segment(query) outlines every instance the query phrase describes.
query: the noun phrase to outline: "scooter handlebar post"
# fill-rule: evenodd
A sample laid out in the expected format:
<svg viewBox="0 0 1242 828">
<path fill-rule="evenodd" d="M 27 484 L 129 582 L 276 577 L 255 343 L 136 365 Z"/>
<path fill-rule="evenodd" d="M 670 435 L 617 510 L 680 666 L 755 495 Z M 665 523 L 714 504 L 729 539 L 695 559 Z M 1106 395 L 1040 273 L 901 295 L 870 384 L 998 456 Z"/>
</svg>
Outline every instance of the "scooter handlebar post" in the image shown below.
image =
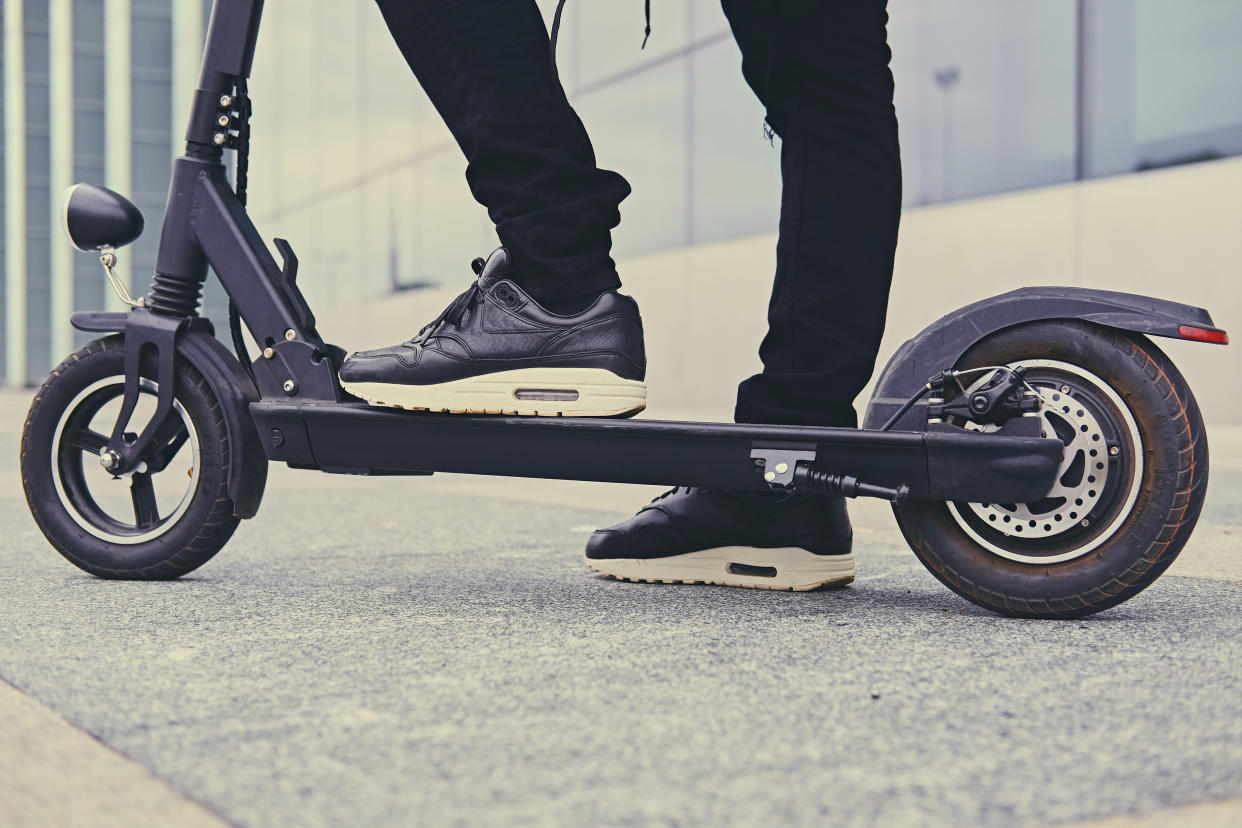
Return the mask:
<svg viewBox="0 0 1242 828">
<path fill-rule="evenodd" d="M 186 138 L 193 150 L 195 144 L 217 158 L 222 147 L 217 137 L 221 132 L 219 121 L 222 112 L 226 112 L 232 107 L 222 102 L 231 97 L 238 82 L 250 77 L 265 0 L 214 0 L 204 48 L 204 55 L 199 84 L 192 107 Z"/>
</svg>

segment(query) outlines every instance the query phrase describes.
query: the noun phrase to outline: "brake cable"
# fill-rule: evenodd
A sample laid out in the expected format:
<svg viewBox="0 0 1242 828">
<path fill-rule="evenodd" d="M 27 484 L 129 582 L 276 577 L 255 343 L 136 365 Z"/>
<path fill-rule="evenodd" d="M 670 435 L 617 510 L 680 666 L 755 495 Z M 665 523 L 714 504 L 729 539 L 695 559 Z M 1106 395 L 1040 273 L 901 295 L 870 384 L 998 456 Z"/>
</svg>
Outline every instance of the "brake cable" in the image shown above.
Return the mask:
<svg viewBox="0 0 1242 828">
<path fill-rule="evenodd" d="M 248 93 L 248 83 L 243 77 L 236 84 L 235 103 L 237 107 L 238 129 L 234 147 L 236 151 L 236 181 L 235 192 L 240 205 L 245 208 L 247 201 L 250 142 L 252 106 Z M 234 300 L 230 297 L 228 305 L 228 324 L 236 356 L 257 389 L 258 384 L 245 342 L 241 326 L 240 313 Z"/>
<path fill-rule="evenodd" d="M 964 395 L 966 388 L 962 385 L 960 377 L 987 371 L 1010 370 L 1004 366 L 983 366 L 962 370 L 951 370 L 943 371 L 930 378 L 923 386 L 901 405 L 898 409 L 877 431 L 884 432 L 891 430 L 914 405 L 928 393 L 938 387 L 943 387 L 950 380 L 954 381 Z M 1040 392 L 1029 382 L 1023 379 L 1020 384 L 1037 397 L 1042 398 Z"/>
</svg>

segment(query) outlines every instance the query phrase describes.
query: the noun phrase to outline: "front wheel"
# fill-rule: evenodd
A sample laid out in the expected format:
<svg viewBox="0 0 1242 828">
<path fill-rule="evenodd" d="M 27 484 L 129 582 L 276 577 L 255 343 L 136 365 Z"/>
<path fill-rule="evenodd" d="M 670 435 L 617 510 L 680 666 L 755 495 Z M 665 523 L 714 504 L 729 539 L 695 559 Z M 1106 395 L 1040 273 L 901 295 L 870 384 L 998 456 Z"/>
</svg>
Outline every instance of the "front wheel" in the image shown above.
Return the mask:
<svg viewBox="0 0 1242 828">
<path fill-rule="evenodd" d="M 222 412 L 212 390 L 196 369 L 179 356 L 176 361 L 174 406 L 152 442 L 147 460 L 131 473 L 115 477 L 98 462 L 118 417 L 125 388 L 124 337 L 114 335 L 92 342 L 65 359 L 47 379 L 34 399 L 24 427 L 21 445 L 21 472 L 27 502 L 41 531 L 62 555 L 83 570 L 104 578 L 153 580 L 177 578 L 201 566 L 223 546 L 239 523 L 227 491 L 230 448 Z M 154 361 L 141 365 L 141 393 L 125 438 L 135 440 L 155 412 L 158 389 Z"/>
<path fill-rule="evenodd" d="M 1172 563 L 1188 539 L 1201 511 L 1207 483 L 1208 445 L 1198 406 L 1186 383 L 1171 361 L 1147 338 L 1073 320 L 1032 322 L 1002 331 L 974 345 L 956 367 L 960 370 L 990 366 L 1026 367 L 1026 381 L 1039 396 L 1043 435 L 1059 439 L 1065 447 L 1056 482 L 1045 498 L 1032 504 L 911 502 L 893 507 L 899 526 L 913 550 L 931 573 L 965 599 L 1005 615 L 1028 617 L 1082 617 L 1121 603 L 1147 587 Z M 964 428 L 987 431 L 996 427 L 960 421 Z"/>
</svg>

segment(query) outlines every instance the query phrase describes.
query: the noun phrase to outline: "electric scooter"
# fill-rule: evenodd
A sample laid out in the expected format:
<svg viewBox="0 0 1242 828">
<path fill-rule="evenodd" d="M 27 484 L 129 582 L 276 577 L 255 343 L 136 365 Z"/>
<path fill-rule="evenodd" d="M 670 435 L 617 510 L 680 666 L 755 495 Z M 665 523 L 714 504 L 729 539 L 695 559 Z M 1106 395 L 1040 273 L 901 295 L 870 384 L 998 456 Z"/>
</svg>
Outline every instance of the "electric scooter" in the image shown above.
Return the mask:
<svg viewBox="0 0 1242 828">
<path fill-rule="evenodd" d="M 247 88 L 264 0 L 215 0 L 183 155 L 174 164 L 153 281 L 146 296 L 133 300 L 113 272 L 118 250 L 143 232 L 142 213 L 120 194 L 81 184 L 66 195 L 65 230 L 77 249 L 96 253 L 129 312 L 79 312 L 71 317 L 75 328 L 104 335 L 67 357 L 41 386 L 26 419 L 21 446 L 22 479 L 30 510 L 49 542 L 76 566 L 103 578 L 171 579 L 193 571 L 221 549 L 242 519 L 256 516 L 271 461 L 335 474 L 414 475 L 444 472 L 756 490 L 779 489 L 888 499 L 908 544 L 933 575 L 963 598 L 1004 615 L 1035 617 L 1080 617 L 1119 604 L 1154 582 L 1186 544 L 1201 510 L 1207 485 L 1208 446 L 1199 408 L 1184 378 L 1150 336 L 1228 344 L 1204 309 L 1136 295 L 1063 287 L 1030 287 L 977 302 L 938 320 L 901 347 L 883 370 L 860 429 L 557 417 L 440 414 L 371 407 L 343 391 L 337 374 L 346 352 L 324 341 L 297 284 L 298 260 L 287 241 L 274 241 L 283 262 L 278 265 L 245 211 L 250 102 Z M 197 308 L 210 265 L 229 295 L 232 354 Z M 237 186 L 229 184 L 224 152 L 237 152 Z M 243 322 L 262 351 L 252 361 L 240 330 Z M 738 570 L 758 588 L 774 573 Z"/>
</svg>

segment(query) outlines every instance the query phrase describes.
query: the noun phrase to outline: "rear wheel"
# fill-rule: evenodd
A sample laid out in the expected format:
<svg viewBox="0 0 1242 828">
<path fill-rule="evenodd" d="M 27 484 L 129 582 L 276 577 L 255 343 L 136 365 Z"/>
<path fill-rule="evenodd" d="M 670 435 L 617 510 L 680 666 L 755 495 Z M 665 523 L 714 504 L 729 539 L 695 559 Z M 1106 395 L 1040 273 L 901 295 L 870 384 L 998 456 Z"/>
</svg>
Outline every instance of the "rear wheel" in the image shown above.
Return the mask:
<svg viewBox="0 0 1242 828">
<path fill-rule="evenodd" d="M 176 362 L 174 406 L 139 469 L 118 477 L 105 470 L 99 460 L 119 414 L 125 387 L 123 336 L 114 336 L 94 341 L 68 357 L 52 373 L 37 394 L 26 420 L 21 445 L 21 470 L 27 501 L 37 524 L 54 547 L 75 565 L 102 578 L 171 579 L 192 571 L 212 557 L 231 536 L 239 521 L 227 492 L 230 451 L 223 415 L 212 391 L 197 370 L 179 357 Z M 142 365 L 141 393 L 126 436 L 131 442 L 142 431 L 155 411 L 158 388 L 153 365 Z"/>
<path fill-rule="evenodd" d="M 1060 320 L 1031 323 L 1004 330 L 976 344 L 961 360 L 958 370 L 989 366 L 1025 366 L 1027 381 L 1040 397 L 1040 418 L 1045 436 L 1058 438 L 1065 446 L 1055 485 L 1043 500 L 1026 504 L 911 502 L 893 507 L 899 524 L 916 555 L 938 579 L 970 601 L 1006 615 L 1033 617 L 1078 617 L 1112 607 L 1145 589 L 1172 563 L 1190 535 L 1202 507 L 1208 472 L 1207 442 L 1197 403 L 1176 367 L 1153 343 L 1143 337 L 1076 321 Z M 996 427 L 958 421 L 966 429 L 986 431 Z"/>
</svg>

